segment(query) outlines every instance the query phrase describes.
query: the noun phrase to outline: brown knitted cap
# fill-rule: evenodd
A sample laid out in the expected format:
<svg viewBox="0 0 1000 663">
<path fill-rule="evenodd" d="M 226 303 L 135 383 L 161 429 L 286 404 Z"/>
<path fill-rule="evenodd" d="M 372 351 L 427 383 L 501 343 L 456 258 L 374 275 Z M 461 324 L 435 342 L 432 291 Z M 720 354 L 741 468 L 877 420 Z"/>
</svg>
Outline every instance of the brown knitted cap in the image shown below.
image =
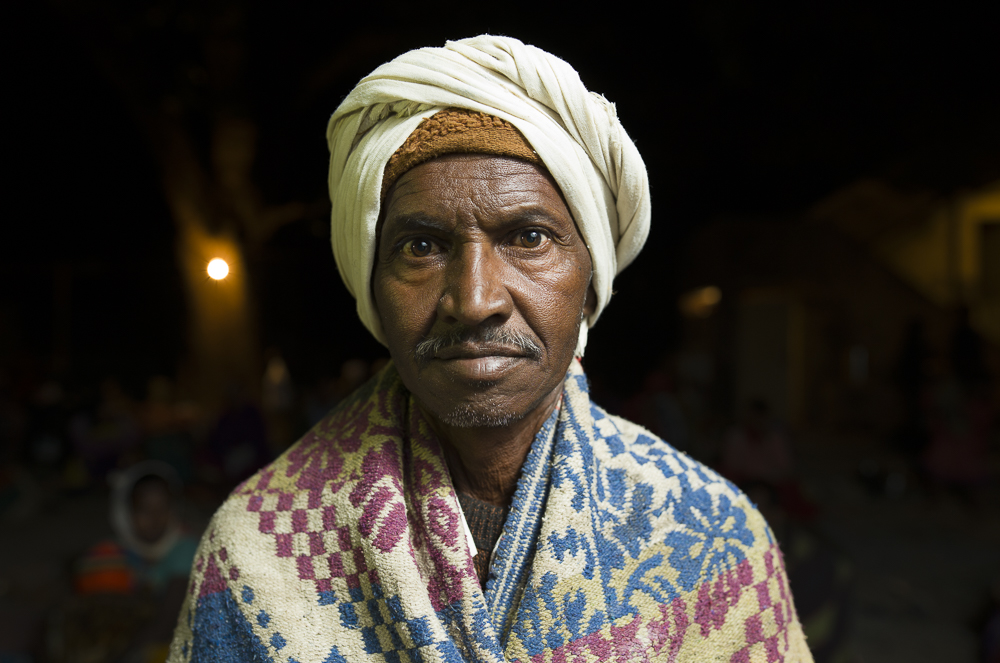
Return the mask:
<svg viewBox="0 0 1000 663">
<path fill-rule="evenodd" d="M 424 119 L 390 158 L 384 169 L 381 198 L 385 199 L 386 192 L 403 173 L 420 164 L 442 155 L 458 153 L 485 154 L 518 158 L 537 165 L 544 164 L 518 129 L 503 119 L 477 111 L 457 108 L 448 108 L 440 111 L 428 118 Z"/>
</svg>

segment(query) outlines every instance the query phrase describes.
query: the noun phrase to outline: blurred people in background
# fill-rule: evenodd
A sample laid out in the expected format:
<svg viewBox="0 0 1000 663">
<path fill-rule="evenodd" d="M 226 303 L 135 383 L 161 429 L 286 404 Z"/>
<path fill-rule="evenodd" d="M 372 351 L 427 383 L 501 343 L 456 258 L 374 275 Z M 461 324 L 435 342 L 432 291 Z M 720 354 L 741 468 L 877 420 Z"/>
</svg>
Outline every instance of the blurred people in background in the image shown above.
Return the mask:
<svg viewBox="0 0 1000 663">
<path fill-rule="evenodd" d="M 95 544 L 73 566 L 74 596 L 57 609 L 46 640 L 49 658 L 54 661 L 121 661 L 125 663 L 150 663 L 164 660 L 175 617 L 183 599 L 188 573 L 196 551 L 197 541 L 183 526 L 179 513 L 181 482 L 176 472 L 167 464 L 159 461 L 144 461 L 133 466 L 114 479 L 110 500 L 110 515 L 116 539 Z"/>
<path fill-rule="evenodd" d="M 353 358 L 348 360 L 342 365 L 337 387 L 338 393 L 338 401 L 346 397 L 365 382 L 366 382 L 371 375 L 369 363 L 363 359 L 357 358 Z"/>
<path fill-rule="evenodd" d="M 926 333 L 926 326 L 922 320 L 916 319 L 909 322 L 893 374 L 894 383 L 899 391 L 901 403 L 901 423 L 895 435 L 894 444 L 908 459 L 913 466 L 917 465 L 917 460 L 927 445 L 929 436 L 925 408 L 928 384 L 928 363 L 932 357 Z"/>
<path fill-rule="evenodd" d="M 118 540 L 126 552 L 139 587 L 149 589 L 153 594 L 162 596 L 171 582 L 185 579 L 194 555 L 196 540 L 184 531 L 179 512 L 182 485 L 179 477 L 172 467 L 160 461 L 151 460 L 142 462 L 128 469 L 116 480 L 111 497 L 111 521 Z"/>
<path fill-rule="evenodd" d="M 980 650 L 982 663 L 1000 663 L 1000 578 L 996 578 L 992 584 L 987 607 L 985 611 L 980 630 Z"/>
<path fill-rule="evenodd" d="M 308 430 L 325 417 L 328 412 L 337 404 L 338 400 L 337 396 L 338 392 L 337 380 L 328 376 L 320 379 L 317 384 L 306 392 L 303 407 L 303 430 Z"/>
<path fill-rule="evenodd" d="M 781 545 L 796 606 L 816 663 L 849 660 L 849 634 L 853 577 L 847 558 L 814 524 L 819 509 L 803 492 L 795 472 L 790 438 L 784 427 L 775 419 L 767 402 L 761 399 L 754 399 L 748 405 L 741 423 L 730 428 L 721 444 L 720 471 L 743 490 L 764 516 Z"/>
<path fill-rule="evenodd" d="M 0 469 L 0 522 L 22 522 L 34 516 L 40 509 L 46 493 L 52 493 L 58 485 L 59 475 L 66 462 L 70 450 L 67 443 L 65 425 L 67 415 L 61 386 L 53 381 L 43 384 L 33 395 L 28 408 L 23 401 L 19 402 L 12 384 L 7 381 L 5 373 L 0 375 Z"/>
<path fill-rule="evenodd" d="M 26 425 L 26 414 L 18 401 L 11 374 L 0 364 L 0 463 L 4 465 L 15 462 L 20 454 L 20 448 Z"/>
<path fill-rule="evenodd" d="M 154 376 L 147 381 L 147 397 L 138 410 L 142 436 L 142 450 L 146 459 L 163 461 L 175 470 L 185 484 L 190 483 L 194 478 L 194 429 L 200 413 L 194 404 L 179 402 L 175 399 L 174 386 L 169 378 L 162 376 Z"/>
<path fill-rule="evenodd" d="M 27 424 L 25 456 L 23 459 L 37 481 L 43 485 L 49 494 L 60 482 L 61 476 L 71 452 L 66 427 L 69 416 L 69 408 L 62 385 L 53 378 L 42 384 L 35 393 Z"/>
<path fill-rule="evenodd" d="M 261 396 L 262 408 L 267 425 L 268 441 L 272 454 L 276 456 L 286 449 L 301 433 L 295 426 L 295 389 L 286 363 L 279 350 L 271 349 L 269 353 L 261 386 Z"/>
<path fill-rule="evenodd" d="M 967 391 L 977 391 L 988 387 L 990 382 L 990 376 L 985 354 L 985 342 L 981 335 L 972 327 L 970 319 L 970 309 L 966 306 L 961 306 L 956 313 L 956 324 L 951 336 L 949 349 L 952 369 L 956 378 Z"/>
<path fill-rule="evenodd" d="M 353 358 L 342 363 L 339 377 L 335 379 L 325 378 L 320 380 L 317 386 L 306 399 L 304 407 L 305 425 L 298 435 L 309 429 L 321 420 L 328 413 L 344 398 L 350 394 L 384 366 L 387 360 L 383 359 L 377 360 L 370 365 L 365 359 Z"/>
<path fill-rule="evenodd" d="M 246 389 L 238 383 L 233 383 L 228 391 L 226 404 L 208 438 L 207 448 L 210 462 L 214 467 L 217 481 L 227 492 L 271 459 L 272 454 L 267 442 L 266 425 L 260 409 L 249 396 Z"/>
<path fill-rule="evenodd" d="M 990 374 L 985 357 L 985 344 L 982 338 L 970 325 L 968 309 L 963 308 L 958 311 L 957 323 L 951 337 L 947 359 L 941 356 L 935 364 L 935 378 L 928 393 L 926 404 L 929 441 L 922 457 L 924 469 L 933 487 L 955 493 L 961 498 L 975 502 L 989 477 L 989 439 L 994 421 Z"/>
<path fill-rule="evenodd" d="M 802 517 L 786 508 L 789 499 L 768 481 L 746 480 L 739 485 L 750 500 L 756 504 L 780 543 L 798 613 L 816 663 L 852 661 L 850 642 L 851 602 L 854 580 L 854 573 L 847 555 L 817 528 L 806 523 Z"/>
<path fill-rule="evenodd" d="M 668 367 L 667 361 L 663 361 L 660 366 L 648 373 L 643 383 L 641 390 L 625 402 L 621 409 L 622 416 L 643 426 L 679 450 L 689 450 L 689 431 L 681 405 L 677 397 L 675 381 Z"/>
<path fill-rule="evenodd" d="M 107 378 L 101 383 L 98 401 L 95 406 L 82 410 L 74 416 L 69 425 L 70 435 L 76 452 L 81 459 L 90 477 L 97 480 L 103 479 L 111 470 L 116 468 L 126 455 L 137 456 L 140 432 L 131 401 L 114 378 Z"/>
<path fill-rule="evenodd" d="M 754 399 L 749 403 L 742 423 L 729 429 L 722 443 L 719 472 L 741 487 L 752 485 L 766 486 L 774 495 L 783 511 L 795 519 L 805 522 L 811 520 L 816 514 L 817 508 L 803 493 L 793 472 L 793 461 L 790 441 L 787 432 L 772 416 L 767 402 L 761 399 Z"/>
<path fill-rule="evenodd" d="M 758 481 L 777 487 L 791 478 L 792 464 L 790 445 L 786 432 L 772 419 L 767 403 L 759 398 L 750 402 L 741 424 L 730 428 L 723 442 L 721 454 L 721 473 L 738 485 L 750 481 Z"/>
</svg>

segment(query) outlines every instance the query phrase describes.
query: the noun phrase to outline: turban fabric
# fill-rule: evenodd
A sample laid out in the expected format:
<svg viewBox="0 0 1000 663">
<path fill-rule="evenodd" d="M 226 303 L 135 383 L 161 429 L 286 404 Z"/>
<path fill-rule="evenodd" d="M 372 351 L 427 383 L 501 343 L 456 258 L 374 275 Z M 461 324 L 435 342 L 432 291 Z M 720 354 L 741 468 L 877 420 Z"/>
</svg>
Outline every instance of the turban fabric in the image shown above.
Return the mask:
<svg viewBox="0 0 1000 663">
<path fill-rule="evenodd" d="M 448 43 L 444 47 L 415 49 L 377 68 L 354 88 L 332 116 L 326 132 L 331 155 L 329 181 L 332 208 L 332 246 L 341 276 L 355 299 L 361 320 L 380 342 L 386 342 L 369 284 L 376 255 L 375 237 L 381 202 L 382 180 L 386 163 L 423 120 L 446 108 L 463 108 L 496 116 L 512 124 L 523 134 L 559 186 L 592 257 L 597 308 L 582 326 L 576 354 L 583 355 L 588 327 L 594 324 L 611 297 L 613 278 L 634 259 L 648 236 L 650 217 L 649 185 L 644 162 L 617 118 L 615 106 L 600 95 L 587 91 L 573 67 L 555 56 L 512 38 L 485 35 Z"/>
</svg>

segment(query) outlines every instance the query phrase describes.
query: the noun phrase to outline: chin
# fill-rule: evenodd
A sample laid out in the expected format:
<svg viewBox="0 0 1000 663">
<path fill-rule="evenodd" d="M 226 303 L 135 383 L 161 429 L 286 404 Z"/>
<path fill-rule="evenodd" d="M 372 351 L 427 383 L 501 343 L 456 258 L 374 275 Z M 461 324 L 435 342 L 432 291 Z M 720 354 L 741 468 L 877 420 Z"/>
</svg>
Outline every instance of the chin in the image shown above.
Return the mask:
<svg viewBox="0 0 1000 663">
<path fill-rule="evenodd" d="M 493 428 L 504 427 L 524 417 L 523 413 L 514 412 L 495 403 L 490 402 L 473 404 L 469 403 L 460 405 L 450 411 L 440 415 L 440 420 L 447 425 L 459 428 Z"/>
</svg>

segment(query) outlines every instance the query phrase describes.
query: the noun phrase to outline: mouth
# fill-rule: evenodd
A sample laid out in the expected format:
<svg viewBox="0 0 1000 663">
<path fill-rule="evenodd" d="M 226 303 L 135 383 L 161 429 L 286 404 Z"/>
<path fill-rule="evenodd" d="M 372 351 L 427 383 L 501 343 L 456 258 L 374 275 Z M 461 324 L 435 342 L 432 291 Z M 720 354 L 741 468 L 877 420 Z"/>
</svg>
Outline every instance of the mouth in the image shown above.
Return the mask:
<svg viewBox="0 0 1000 663">
<path fill-rule="evenodd" d="M 525 358 L 529 355 L 520 348 L 498 345 L 461 343 L 442 348 L 435 353 L 432 358 L 446 361 L 459 360 L 473 360 L 494 358 L 499 359 Z"/>
<path fill-rule="evenodd" d="M 442 370 L 454 380 L 484 384 L 495 384 L 506 377 L 520 365 L 533 357 L 523 349 L 502 344 L 488 343 L 461 342 L 438 349 L 429 360 L 429 366 L 436 366 L 438 370 Z"/>
<path fill-rule="evenodd" d="M 519 330 L 500 327 L 488 327 L 475 329 L 464 327 L 456 327 L 446 332 L 426 338 L 417 344 L 413 353 L 417 364 L 436 373 L 441 372 L 446 379 L 454 382 L 478 383 L 482 386 L 499 382 L 528 363 L 542 359 L 542 347 L 534 338 Z"/>
<path fill-rule="evenodd" d="M 519 367 L 526 359 L 523 355 L 496 354 L 492 351 L 486 354 L 477 354 L 481 349 L 471 354 L 463 353 L 446 358 L 439 355 L 451 355 L 452 353 L 441 353 L 432 360 L 431 366 L 436 366 L 450 376 L 451 381 L 478 383 L 484 386 L 498 383 Z"/>
</svg>

